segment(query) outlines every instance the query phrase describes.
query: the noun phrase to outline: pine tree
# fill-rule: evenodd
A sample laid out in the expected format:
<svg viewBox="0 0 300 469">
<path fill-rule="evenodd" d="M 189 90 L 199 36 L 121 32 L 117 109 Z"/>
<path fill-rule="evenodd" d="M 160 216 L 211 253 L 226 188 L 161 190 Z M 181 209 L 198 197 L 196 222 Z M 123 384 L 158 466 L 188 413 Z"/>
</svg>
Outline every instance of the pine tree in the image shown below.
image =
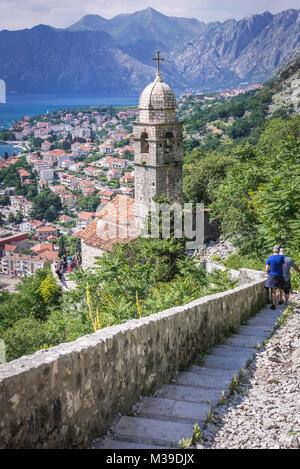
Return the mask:
<svg viewBox="0 0 300 469">
<path fill-rule="evenodd" d="M 65 253 L 66 253 L 64 240 L 64 236 L 62 234 L 59 238 L 59 257 L 62 258 Z"/>
</svg>

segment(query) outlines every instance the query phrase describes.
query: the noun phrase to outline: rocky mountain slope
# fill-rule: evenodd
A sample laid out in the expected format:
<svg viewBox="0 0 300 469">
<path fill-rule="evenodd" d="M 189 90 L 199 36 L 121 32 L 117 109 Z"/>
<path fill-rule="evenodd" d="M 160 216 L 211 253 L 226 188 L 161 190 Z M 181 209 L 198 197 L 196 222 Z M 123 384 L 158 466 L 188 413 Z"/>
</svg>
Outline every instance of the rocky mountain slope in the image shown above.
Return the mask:
<svg viewBox="0 0 300 469">
<path fill-rule="evenodd" d="M 97 15 L 88 15 L 64 31 L 41 25 L 21 31 L 9 31 L 5 30 L 0 32 L 0 77 L 5 79 L 9 91 L 26 92 L 66 93 L 137 94 L 153 78 L 155 71 L 152 60 L 156 50 L 160 48 L 166 60 L 163 64 L 164 77 L 177 92 L 190 88 L 207 90 L 235 86 L 242 82 L 263 82 L 273 75 L 276 68 L 286 62 L 300 42 L 300 10 L 287 10 L 276 15 L 266 12 L 262 14 L 248 17 L 239 21 L 231 20 L 206 24 L 195 19 L 168 17 L 150 8 L 127 15 L 119 15 L 110 20 Z"/>
<path fill-rule="evenodd" d="M 300 114 L 300 46 L 294 52 L 288 62 L 284 67 L 280 67 L 277 74 L 274 76 L 273 85 L 274 93 L 272 97 L 272 102 L 269 107 L 269 115 L 272 116 L 277 111 L 282 111 L 287 113 L 290 115 L 296 115 Z"/>
</svg>

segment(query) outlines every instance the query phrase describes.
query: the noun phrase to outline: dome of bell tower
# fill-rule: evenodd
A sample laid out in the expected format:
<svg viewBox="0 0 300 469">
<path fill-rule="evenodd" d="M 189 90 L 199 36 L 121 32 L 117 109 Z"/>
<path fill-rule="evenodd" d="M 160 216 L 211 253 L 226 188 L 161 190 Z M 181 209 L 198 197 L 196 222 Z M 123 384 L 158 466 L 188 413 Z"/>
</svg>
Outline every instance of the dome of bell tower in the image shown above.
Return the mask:
<svg viewBox="0 0 300 469">
<path fill-rule="evenodd" d="M 157 71 L 155 80 L 147 86 L 142 92 L 139 99 L 139 121 L 147 123 L 164 122 L 174 122 L 176 119 L 176 98 L 174 93 L 168 84 L 163 81 L 161 73 Z"/>
</svg>

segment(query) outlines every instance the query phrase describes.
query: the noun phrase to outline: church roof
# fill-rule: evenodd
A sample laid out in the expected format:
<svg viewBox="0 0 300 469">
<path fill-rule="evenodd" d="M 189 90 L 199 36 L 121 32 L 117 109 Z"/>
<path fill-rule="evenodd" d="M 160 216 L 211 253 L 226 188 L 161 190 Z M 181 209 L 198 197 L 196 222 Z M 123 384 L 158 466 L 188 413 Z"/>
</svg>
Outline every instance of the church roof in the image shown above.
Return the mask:
<svg viewBox="0 0 300 469">
<path fill-rule="evenodd" d="M 84 240 L 86 244 L 107 251 L 112 251 L 114 243 L 129 242 L 137 238 L 139 234 L 139 230 L 136 226 L 136 218 L 134 214 L 134 200 L 128 197 L 122 195 L 118 195 L 101 210 L 102 211 L 96 213 L 96 218 L 82 231 L 75 234 Z"/>
<path fill-rule="evenodd" d="M 140 96 L 139 103 L 139 109 L 172 109 L 176 108 L 176 98 L 174 93 L 167 83 L 165 83 L 162 78 L 161 73 L 157 73 L 154 82 L 150 83 L 143 91 Z"/>
</svg>

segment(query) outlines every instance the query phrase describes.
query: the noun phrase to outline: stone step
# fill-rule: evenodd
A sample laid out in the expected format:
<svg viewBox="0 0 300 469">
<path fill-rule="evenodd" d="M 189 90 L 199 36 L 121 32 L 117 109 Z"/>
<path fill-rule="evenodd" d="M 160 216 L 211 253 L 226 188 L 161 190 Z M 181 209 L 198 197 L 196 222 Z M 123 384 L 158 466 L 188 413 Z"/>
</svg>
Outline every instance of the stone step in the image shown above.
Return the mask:
<svg viewBox="0 0 300 469">
<path fill-rule="evenodd" d="M 160 397 L 168 399 L 172 399 L 178 401 L 190 402 L 201 403 L 208 403 L 212 405 L 216 405 L 221 397 L 222 391 L 220 390 L 206 388 L 196 387 L 181 385 L 172 385 L 166 384 L 155 393 L 155 397 Z"/>
<path fill-rule="evenodd" d="M 123 441 L 119 441 L 106 438 L 105 440 L 102 440 L 94 442 L 92 446 L 92 449 L 114 449 L 118 450 L 131 449 L 166 449 L 166 447 L 153 445 L 153 446 L 149 445 Z M 171 449 L 173 448 L 168 448 Z"/>
<path fill-rule="evenodd" d="M 154 418 L 160 420 L 176 421 L 180 422 L 193 423 L 197 422 L 202 424 L 206 420 L 207 414 L 211 406 L 206 403 L 199 403 L 179 401 L 169 399 L 148 397 L 143 400 L 139 416 L 141 417 Z"/>
<path fill-rule="evenodd" d="M 277 322 L 277 320 L 263 318 L 257 317 L 250 319 L 247 324 L 247 327 L 263 326 L 267 328 L 273 329 Z"/>
<path fill-rule="evenodd" d="M 246 365 L 248 359 L 244 356 L 240 356 L 236 355 L 231 357 L 213 356 L 215 355 L 211 354 L 206 356 L 204 360 L 204 366 L 208 368 L 215 368 L 225 370 L 232 370 L 233 374 L 237 372 Z M 237 336 L 246 339 L 250 336 Z M 227 345 L 229 343 L 227 339 Z"/>
<path fill-rule="evenodd" d="M 250 325 L 246 326 L 240 326 L 238 330 L 238 334 L 241 335 L 257 336 L 261 335 L 262 337 L 266 337 L 271 334 L 270 333 L 272 329 L 272 327 L 267 328 L 266 326 L 253 326 Z"/>
<path fill-rule="evenodd" d="M 177 448 L 179 441 L 183 438 L 191 438 L 193 433 L 193 425 L 186 423 L 166 421 L 144 418 L 123 416 L 115 426 L 114 431 L 115 435 L 118 440 L 150 445 L 151 446 L 164 446 Z"/>
<path fill-rule="evenodd" d="M 215 376 L 210 374 L 198 373 L 194 373 L 190 371 L 188 372 L 183 372 L 178 375 L 176 379 L 174 384 L 179 385 L 192 386 L 211 389 L 216 389 L 221 391 L 228 389 L 231 383 L 232 379 L 229 375 Z M 231 371 L 231 375 L 233 374 Z"/>
<path fill-rule="evenodd" d="M 255 316 L 253 317 L 256 318 L 260 318 L 269 320 L 269 319 L 275 322 L 276 322 L 283 313 L 283 311 L 281 310 L 275 310 L 275 312 L 272 310 L 268 310 L 270 311 L 261 312 Z"/>
<path fill-rule="evenodd" d="M 234 335 L 228 339 L 227 338 L 226 344 L 231 345 L 236 345 L 240 347 L 249 347 L 256 348 L 257 344 L 262 345 L 265 338 L 260 335 L 259 336 L 255 335 L 251 335 L 251 336 L 237 334 L 235 335 Z"/>
<path fill-rule="evenodd" d="M 252 348 L 241 347 L 229 345 L 224 344 L 219 346 L 212 349 L 211 354 L 212 356 L 229 357 L 242 357 L 246 359 L 250 359 L 254 352 Z"/>
<path fill-rule="evenodd" d="M 197 374 L 201 376 L 210 377 L 211 379 L 215 379 L 216 384 L 217 383 L 221 381 L 219 380 L 229 380 L 233 375 L 233 374 L 232 370 L 223 370 L 215 368 L 211 368 L 201 367 L 194 365 L 193 365 L 189 368 L 189 372 L 192 373 Z"/>
</svg>

